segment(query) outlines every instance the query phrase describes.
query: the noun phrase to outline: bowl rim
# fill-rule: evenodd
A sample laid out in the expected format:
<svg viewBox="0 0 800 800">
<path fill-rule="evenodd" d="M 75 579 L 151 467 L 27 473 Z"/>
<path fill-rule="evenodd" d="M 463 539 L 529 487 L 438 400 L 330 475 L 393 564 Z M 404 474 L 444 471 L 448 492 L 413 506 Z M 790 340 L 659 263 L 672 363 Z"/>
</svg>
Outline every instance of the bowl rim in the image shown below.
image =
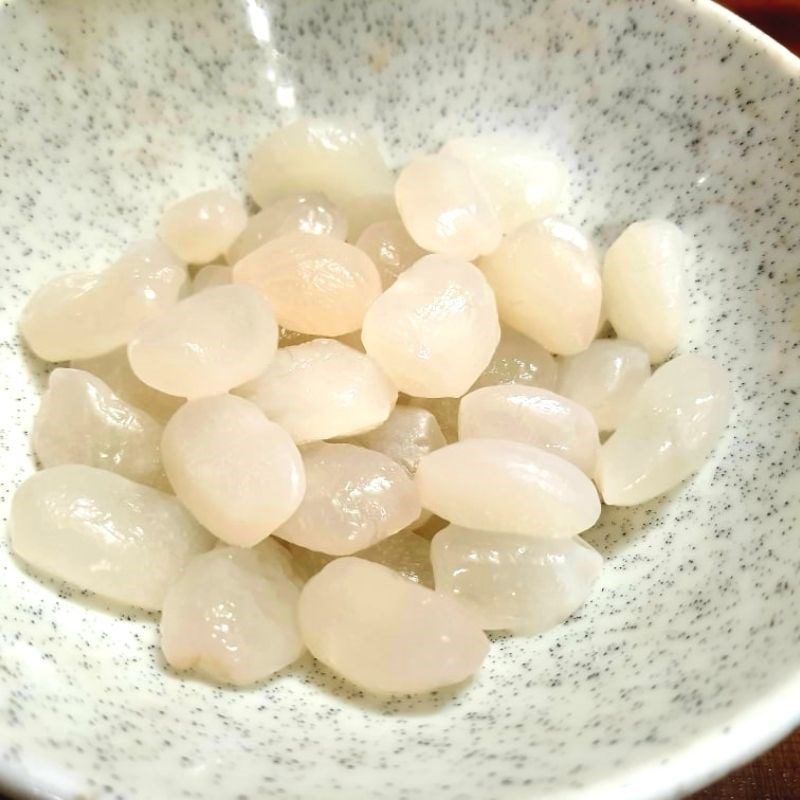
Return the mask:
<svg viewBox="0 0 800 800">
<path fill-rule="evenodd" d="M 547 794 L 544 800 L 678 800 L 712 783 L 762 754 L 800 726 L 800 668 L 788 672 L 784 680 L 741 709 L 732 711 L 705 731 L 695 736 L 670 756 L 653 756 L 635 768 L 580 789 L 562 790 Z M 668 0 L 693 16 L 707 16 L 715 19 L 773 60 L 777 68 L 788 77 L 800 80 L 800 57 L 751 23 L 713 0 Z M 23 767 L 0 763 L 0 794 L 11 800 L 70 800 L 73 791 L 62 783 L 63 776 L 55 763 L 41 764 L 45 774 L 33 775 Z M 527 791 L 505 795 L 506 800 L 534 800 Z"/>
<path fill-rule="evenodd" d="M 678 800 L 709 785 L 759 756 L 800 727 L 800 668 L 795 668 L 782 682 L 742 709 L 736 710 L 691 740 L 670 756 L 651 758 L 625 775 L 613 777 L 583 789 L 555 793 L 546 800 Z M 800 57 L 757 27 L 714 0 L 672 0 L 691 14 L 714 18 L 772 59 L 778 69 L 788 77 L 800 80 Z"/>
</svg>

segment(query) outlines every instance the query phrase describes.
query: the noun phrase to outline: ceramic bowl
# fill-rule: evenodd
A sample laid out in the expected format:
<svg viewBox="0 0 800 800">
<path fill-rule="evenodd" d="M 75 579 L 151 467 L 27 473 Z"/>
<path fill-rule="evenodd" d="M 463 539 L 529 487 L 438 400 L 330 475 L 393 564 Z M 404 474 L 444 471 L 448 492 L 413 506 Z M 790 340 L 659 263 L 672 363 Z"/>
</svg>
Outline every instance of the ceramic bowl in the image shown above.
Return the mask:
<svg viewBox="0 0 800 800">
<path fill-rule="evenodd" d="M 372 699 L 307 660 L 252 690 L 235 691 L 173 676 L 159 659 L 155 620 L 32 575 L 0 545 L 0 781 L 9 793 L 47 798 L 400 800 L 419 796 L 439 800 L 641 800 L 679 797 L 776 742 L 800 719 L 800 624 L 798 620 L 800 481 L 800 272 L 800 63 L 760 33 L 706 0 L 636 3 L 619 0 L 274 0 L 86 0 L 70 3 L 6 0 L 0 4 L 0 244 L 0 379 L 3 512 L 16 485 L 32 470 L 29 434 L 45 370 L 20 347 L 14 323 L 28 293 L 59 271 L 104 267 L 132 240 L 152 234 L 159 210 L 172 199 L 205 187 L 240 187 L 243 161 L 264 132 L 301 114 L 350 115 L 377 133 L 394 164 L 453 135 L 523 128 L 570 164 L 573 202 L 567 216 L 605 245 L 631 220 L 654 216 L 673 218 L 694 238 L 691 319 L 684 348 L 709 354 L 730 371 L 736 406 L 728 434 L 704 470 L 673 493 L 643 508 L 610 512 L 588 537 L 608 557 L 607 568 L 590 602 L 566 625 L 534 639 L 497 637 L 478 679 L 460 689 L 412 698 Z"/>
</svg>

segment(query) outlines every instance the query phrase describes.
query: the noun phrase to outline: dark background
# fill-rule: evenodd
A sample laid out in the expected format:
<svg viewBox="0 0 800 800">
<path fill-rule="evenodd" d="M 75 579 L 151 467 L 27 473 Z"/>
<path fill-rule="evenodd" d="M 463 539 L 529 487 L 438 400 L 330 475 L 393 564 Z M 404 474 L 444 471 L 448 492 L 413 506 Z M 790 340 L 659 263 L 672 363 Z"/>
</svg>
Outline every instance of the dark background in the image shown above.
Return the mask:
<svg viewBox="0 0 800 800">
<path fill-rule="evenodd" d="M 800 800 L 800 728 L 795 733 L 763 756 L 710 787 L 695 794 L 689 800 Z M 718 0 L 723 4 L 751 22 L 800 56 L 800 0 Z M 0 800 L 11 800 L 7 798 L 0 796 Z"/>
</svg>

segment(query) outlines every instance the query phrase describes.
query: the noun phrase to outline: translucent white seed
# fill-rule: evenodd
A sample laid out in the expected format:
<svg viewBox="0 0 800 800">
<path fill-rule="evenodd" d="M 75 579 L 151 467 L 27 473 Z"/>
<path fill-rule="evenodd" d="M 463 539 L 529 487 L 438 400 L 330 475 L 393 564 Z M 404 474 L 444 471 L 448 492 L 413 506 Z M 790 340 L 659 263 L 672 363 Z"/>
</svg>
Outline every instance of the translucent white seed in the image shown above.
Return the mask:
<svg viewBox="0 0 800 800">
<path fill-rule="evenodd" d="M 501 320 L 540 344 L 551 353 L 569 355 L 585 350 L 594 338 L 598 325 L 602 296 L 600 275 L 596 256 L 590 244 L 577 230 L 554 219 L 527 223 L 505 239 L 495 252 L 479 261 L 479 266 L 495 292 Z"/>
<path fill-rule="evenodd" d="M 56 277 L 37 290 L 27 303 L 20 319 L 20 331 L 35 354 L 48 361 L 61 361 L 91 357 L 107 353 L 127 343 L 141 322 L 159 313 L 176 302 L 188 278 L 186 267 L 160 242 L 140 242 L 130 248 L 117 262 L 101 273 L 73 273 Z"/>
<path fill-rule="evenodd" d="M 176 494 L 192 513 L 213 533 L 228 544 L 248 547 L 262 540 L 290 517 L 298 507 L 305 491 L 305 478 L 301 456 L 288 434 L 276 424 L 268 420 L 256 406 L 239 397 L 223 395 L 190 401 L 180 408 L 165 427 L 161 448 L 164 467 Z"/>
<path fill-rule="evenodd" d="M 397 281 L 372 304 L 364 319 L 362 338 L 367 353 L 374 358 L 401 391 L 416 397 L 458 397 L 467 391 L 488 364 L 499 342 L 500 330 L 494 297 L 490 288 L 480 271 L 470 263 L 438 255 L 430 255 L 422 258 L 398 277 Z"/>
<path fill-rule="evenodd" d="M 176 203 L 165 210 L 159 222 L 158 231 L 160 239 L 182 260 L 195 264 L 206 264 L 223 255 L 243 231 L 247 222 L 247 212 L 242 202 L 225 191 L 212 190 L 198 193 Z"/>
<path fill-rule="evenodd" d="M 356 246 L 367 254 L 378 269 L 384 290 L 396 281 L 397 276 L 427 253 L 414 242 L 399 219 L 390 219 L 374 223 L 364 230 L 356 242 Z"/>
<path fill-rule="evenodd" d="M 9 524 L 12 548 L 16 555 L 34 567 L 68 582 L 116 601 L 147 609 L 159 609 L 168 588 L 173 584 L 192 557 L 211 548 L 214 540 L 192 517 L 175 497 L 136 483 L 112 472 L 82 465 L 64 465 L 37 472 L 17 489 L 12 501 Z"/>
<path fill-rule="evenodd" d="M 354 439 L 353 443 L 384 454 L 402 466 L 411 477 L 415 473 L 420 458 L 428 453 L 445 445 L 446 440 L 433 414 L 424 409 L 398 405 L 382 425 Z"/>
<path fill-rule="evenodd" d="M 282 559 L 272 550 L 283 550 L 277 543 L 267 540 L 257 548 L 247 549 L 228 547 L 219 548 L 194 558 L 166 595 L 160 625 L 162 651 L 168 663 L 178 670 L 191 669 L 213 680 L 243 686 L 262 680 L 296 660 L 304 650 L 296 618 L 300 590 L 284 550 Z"/>
<path fill-rule="evenodd" d="M 594 341 L 583 353 L 561 359 L 558 372 L 558 392 L 581 404 L 593 414 L 600 431 L 613 431 L 625 417 L 636 394 L 650 375 L 650 364 L 647 352 L 637 345 L 620 339 L 602 339 Z"/>
<path fill-rule="evenodd" d="M 468 169 L 462 162 L 445 155 L 428 155 L 415 158 L 401 170 L 395 185 L 395 198 L 402 222 L 414 241 L 425 250 L 458 259 L 469 261 L 494 251 L 500 243 L 502 233 L 498 219 L 487 197 L 474 181 Z"/>
<path fill-rule="evenodd" d="M 471 613 L 454 599 L 407 580 L 386 567 L 358 558 L 342 558 L 334 561 L 307 582 L 301 594 L 298 610 L 300 627 L 305 643 L 316 658 L 364 690 L 377 693 L 419 693 L 461 682 L 478 670 L 489 649 L 489 643 Z"/>
<path fill-rule="evenodd" d="M 486 386 L 511 383 L 532 386 L 553 390 L 556 386 L 557 366 L 555 359 L 540 345 L 531 339 L 506 326 L 501 326 L 501 338 L 497 348 L 488 366 L 479 377 L 472 388 L 476 389 Z"/>
<path fill-rule="evenodd" d="M 209 264 L 200 269 L 192 281 L 192 293 L 197 293 L 205 289 L 225 285 L 232 283 L 232 269 L 227 266 L 219 264 Z"/>
<path fill-rule="evenodd" d="M 501 326 L 501 340 L 488 365 L 472 386 L 472 390 L 485 386 L 509 383 L 537 386 L 547 389 L 554 389 L 556 381 L 557 366 L 554 358 L 542 348 L 539 344 L 506 326 Z M 455 398 L 423 398 L 411 397 L 408 402 L 411 406 L 426 409 L 434 415 L 447 441 L 452 443 L 458 439 L 458 422 L 459 400 Z"/>
<path fill-rule="evenodd" d="M 303 233 L 329 236 L 335 239 L 344 240 L 347 234 L 347 221 L 341 211 L 324 195 L 317 193 L 291 195 L 283 197 L 268 205 L 249 219 L 243 231 L 227 252 L 226 257 L 227 262 L 232 265 L 263 244 L 280 236 L 293 233 Z"/>
<path fill-rule="evenodd" d="M 347 212 L 348 228 L 348 240 L 355 243 L 363 232 L 374 223 L 390 219 L 400 219 L 395 201 L 392 186 L 386 194 L 368 196 L 355 199 L 348 204 Z"/>
<path fill-rule="evenodd" d="M 162 427 L 146 413 L 131 406 L 115 395 L 107 385 L 88 372 L 74 369 L 56 369 L 49 376 L 48 388 L 42 396 L 41 404 L 33 426 L 33 448 L 38 459 L 44 468 L 67 464 L 83 464 L 116 472 L 134 481 L 164 488 L 166 484 L 161 465 L 159 451 Z"/>
<path fill-rule="evenodd" d="M 434 416 L 447 443 L 458 441 L 458 415 L 460 399 L 451 397 L 439 398 L 428 398 L 410 397 L 407 404 L 411 407 L 426 410 Z"/>
<path fill-rule="evenodd" d="M 234 268 L 234 282 L 256 287 L 271 302 L 280 324 L 293 331 L 322 336 L 336 336 L 360 329 L 367 309 L 381 292 L 380 276 L 370 258 L 356 247 L 327 236 L 297 233 L 283 236 L 268 242 L 237 262 Z"/>
<path fill-rule="evenodd" d="M 393 176 L 384 161 L 372 136 L 345 122 L 332 119 L 300 119 L 270 134 L 256 147 L 245 173 L 248 192 L 262 208 L 282 196 L 300 193 L 321 192 L 342 210 L 352 226 L 352 208 L 392 194 Z M 351 227 L 351 235 L 359 235 Z"/>
<path fill-rule="evenodd" d="M 433 574 L 430 556 L 430 541 L 410 531 L 402 531 L 384 539 L 373 546 L 358 552 L 358 557 L 387 567 L 413 582 L 433 588 Z M 305 580 L 310 579 L 336 557 L 290 544 L 294 567 Z"/>
<path fill-rule="evenodd" d="M 226 285 L 210 288 L 183 300 L 167 311 L 143 324 L 129 344 L 128 355 L 133 370 L 142 381 L 162 392 L 183 397 L 199 397 L 220 394 L 255 378 L 267 368 L 277 350 L 278 330 L 272 309 L 258 292 L 247 286 Z"/>
<path fill-rule="evenodd" d="M 303 344 L 281 348 L 266 371 L 258 378 L 237 389 L 236 393 L 255 403 L 269 418 L 287 430 L 297 444 L 357 434 L 377 427 L 387 419 L 397 400 L 397 391 L 377 365 L 368 356 L 335 340 L 321 338 Z"/>
<path fill-rule="evenodd" d="M 423 507 L 449 521 L 466 527 L 553 538 L 571 537 L 591 527 L 600 514 L 600 500 L 592 482 L 573 464 L 531 445 L 502 440 L 479 438 L 461 441 L 430 453 L 420 460 L 415 479 Z"/>
<path fill-rule="evenodd" d="M 584 603 L 601 572 L 603 560 L 599 553 L 578 537 L 565 539 L 539 539 L 513 534 L 474 530 L 451 525 L 435 535 L 430 546 L 437 591 L 452 595 L 475 613 L 483 630 L 504 630 L 524 634 L 540 633 L 561 624 Z"/>
<path fill-rule="evenodd" d="M 659 368 L 644 384 L 631 404 L 626 416 L 612 435 L 601 448 L 596 471 L 596 480 L 605 502 L 610 505 L 638 505 L 668 491 L 699 469 L 721 438 L 730 414 L 731 394 L 725 370 L 713 361 L 696 354 L 687 354 L 678 357 Z"/>
<path fill-rule="evenodd" d="M 593 473 L 599 448 L 599 436 L 597 426 L 592 415 L 586 408 L 563 396 L 535 387 L 509 384 L 480 388 L 465 395 L 461 400 L 459 410 L 459 439 L 481 438 L 504 439 L 533 445 L 569 461 L 591 477 Z"/>
<path fill-rule="evenodd" d="M 686 238 L 674 223 L 655 219 L 635 223 L 628 227 L 609 249 L 604 259 L 603 288 L 608 317 L 618 336 L 641 345 L 649 352 L 651 363 L 659 363 L 668 357 L 678 344 L 686 314 Z"/>
<path fill-rule="evenodd" d="M 184 401 L 180 398 L 160 392 L 142 382 L 131 369 L 127 354 L 127 348 L 123 347 L 103 355 L 90 358 L 73 360 L 70 365 L 74 369 L 84 370 L 101 379 L 118 397 L 132 406 L 145 412 L 161 423 L 165 422 Z"/>
<path fill-rule="evenodd" d="M 421 508 L 414 485 L 403 468 L 381 453 L 348 444 L 323 444 L 304 449 L 303 460 L 307 482 L 305 497 L 294 515 L 274 533 L 282 539 L 309 549 L 333 555 L 348 555 L 364 549 L 412 524 L 420 515 Z"/>
<path fill-rule="evenodd" d="M 523 137 L 497 135 L 493 136 L 454 139 L 446 143 L 441 152 L 465 163 L 476 182 L 487 195 L 498 217 L 504 234 L 508 234 L 529 221 L 554 215 L 561 211 L 565 203 L 568 177 L 565 165 L 552 154 L 544 152 L 533 142 Z"/>
</svg>

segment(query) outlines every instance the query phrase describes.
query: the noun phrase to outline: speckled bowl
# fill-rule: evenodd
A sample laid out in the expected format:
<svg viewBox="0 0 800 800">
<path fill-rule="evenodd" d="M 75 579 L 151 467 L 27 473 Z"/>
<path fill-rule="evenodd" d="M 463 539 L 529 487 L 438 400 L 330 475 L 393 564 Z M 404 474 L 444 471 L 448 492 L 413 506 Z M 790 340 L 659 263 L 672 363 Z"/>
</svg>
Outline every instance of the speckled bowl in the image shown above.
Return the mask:
<svg viewBox="0 0 800 800">
<path fill-rule="evenodd" d="M 14 322 L 29 291 L 56 271 L 102 267 L 134 238 L 151 234 L 159 209 L 181 194 L 218 185 L 240 186 L 241 164 L 262 133 L 301 112 L 347 114 L 378 131 L 396 163 L 455 134 L 518 128 L 533 131 L 571 164 L 574 203 L 569 216 L 605 244 L 632 219 L 666 214 L 695 236 L 697 257 L 692 273 L 692 320 L 685 347 L 711 354 L 729 370 L 736 394 L 735 414 L 727 437 L 702 473 L 670 496 L 644 508 L 608 513 L 591 537 L 609 560 L 593 599 L 567 625 L 535 639 L 497 637 L 481 675 L 463 690 L 383 701 L 364 696 L 307 661 L 250 691 L 233 691 L 170 675 L 159 659 L 154 621 L 32 575 L 0 545 L 0 781 L 10 792 L 52 798 L 400 800 L 415 797 L 443 800 L 640 800 L 679 797 L 770 745 L 800 719 L 799 535 L 800 168 L 799 62 L 762 35 L 706 0 L 642 3 L 623 0 L 341 0 L 231 0 L 37 2 L 6 0 L 0 4 L 0 190 L 3 502 L 32 467 L 28 436 L 44 372 L 20 349 Z"/>
</svg>

